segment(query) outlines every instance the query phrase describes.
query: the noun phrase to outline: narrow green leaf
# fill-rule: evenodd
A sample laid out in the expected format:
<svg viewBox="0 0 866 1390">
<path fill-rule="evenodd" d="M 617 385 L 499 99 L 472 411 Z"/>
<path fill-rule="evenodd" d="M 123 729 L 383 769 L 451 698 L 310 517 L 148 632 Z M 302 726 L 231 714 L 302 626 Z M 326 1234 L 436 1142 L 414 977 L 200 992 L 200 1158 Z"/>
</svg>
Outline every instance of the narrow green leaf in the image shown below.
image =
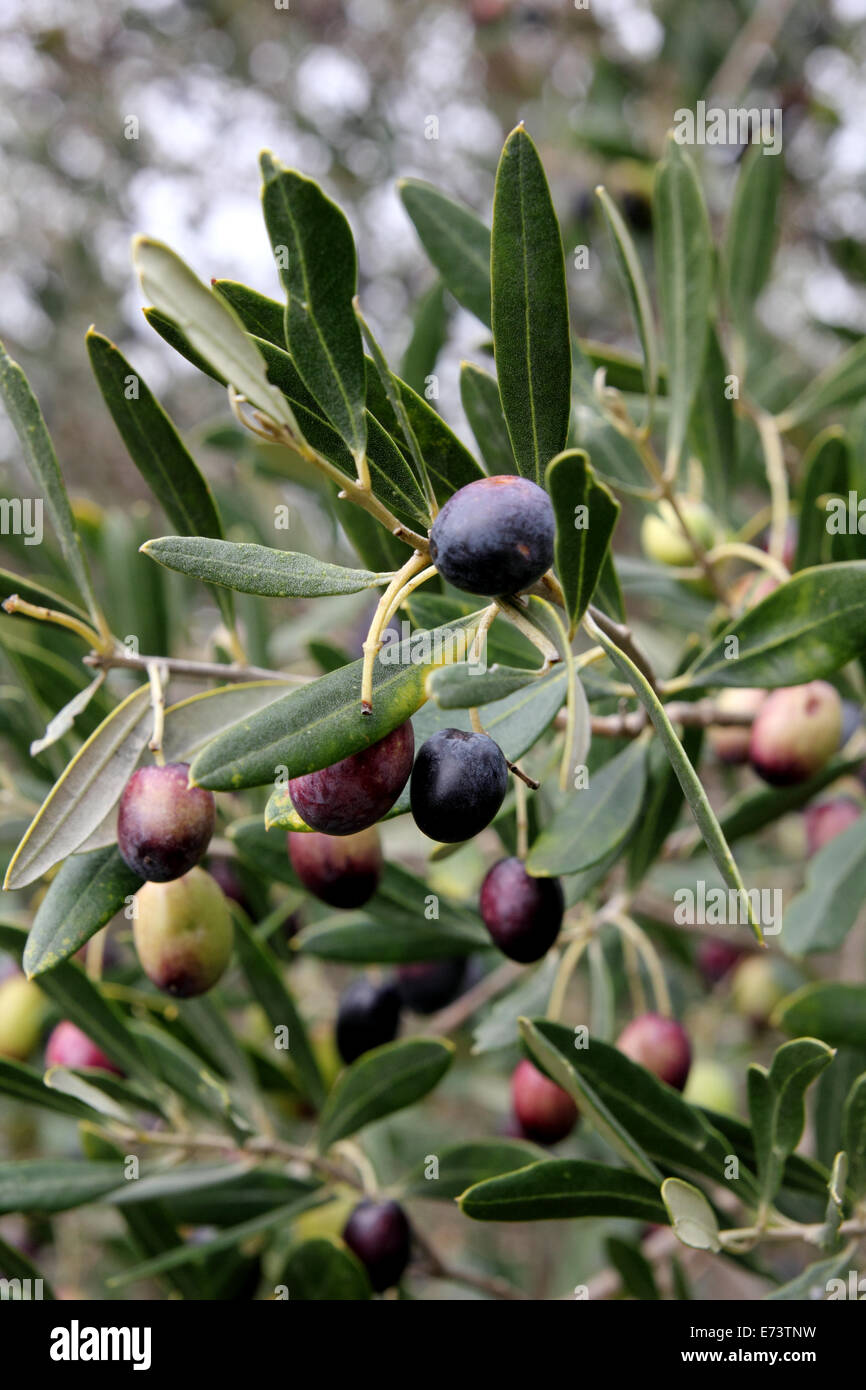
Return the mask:
<svg viewBox="0 0 866 1390">
<path fill-rule="evenodd" d="M 56 863 L 79 848 L 115 805 L 153 729 L 149 687 L 145 685 L 137 689 L 118 705 L 81 747 L 47 796 L 13 855 L 6 873 L 4 888 L 17 889 L 33 882 Z"/>
<path fill-rule="evenodd" d="M 866 841 L 862 821 L 858 820 L 823 846 L 807 863 L 805 887 L 793 900 L 785 912 L 782 939 L 787 954 L 801 955 L 838 949 L 857 920 L 866 894 Z"/>
<path fill-rule="evenodd" d="M 849 1242 L 843 1250 L 824 1259 L 810 1264 L 790 1281 L 774 1289 L 764 1296 L 764 1301 L 824 1301 L 831 1281 L 847 1275 L 851 1268 L 852 1260 L 856 1254 L 857 1246 L 855 1242 Z"/>
<path fill-rule="evenodd" d="M 747 905 L 749 919 L 759 943 L 763 941 L 763 935 L 738 869 L 704 788 L 685 752 L 661 703 L 644 675 L 624 653 L 620 651 L 596 625 L 591 624 L 592 635 L 604 648 L 611 660 L 635 691 L 645 708 L 664 746 L 681 787 L 714 862 L 727 886 L 737 891 L 741 903 Z"/>
<path fill-rule="evenodd" d="M 803 570 L 726 628 L 700 657 L 689 673 L 696 689 L 708 686 L 758 686 L 766 689 L 798 684 L 833 674 L 862 652 L 866 644 L 866 561 L 849 561 Z"/>
<path fill-rule="evenodd" d="M 608 488 L 596 480 L 587 455 L 583 450 L 568 450 L 555 457 L 547 467 L 545 485 L 550 494 L 556 516 L 555 560 L 571 628 L 575 629 L 591 600 L 601 573 L 621 507 Z"/>
<path fill-rule="evenodd" d="M 637 828 L 629 848 L 628 874 L 630 884 L 635 887 L 641 883 L 676 824 L 683 806 L 683 790 L 665 750 L 655 741 L 649 751 L 647 792 Z M 684 754 L 694 767 L 698 766 L 704 731 L 699 728 L 684 729 L 682 744 Z"/>
<path fill-rule="evenodd" d="M 733 319 L 741 332 L 746 333 L 752 328 L 757 301 L 767 281 L 772 263 L 778 226 L 777 207 L 783 183 L 784 159 L 779 154 L 771 155 L 763 145 L 755 144 L 745 156 L 739 173 L 727 232 L 724 258 L 727 281 L 727 296 Z"/>
<path fill-rule="evenodd" d="M 394 418 L 394 428 L 391 435 L 403 437 L 395 441 L 404 449 L 412 463 L 431 513 L 435 510 L 436 495 L 433 489 L 424 453 L 416 435 L 396 379 L 390 371 L 383 353 L 374 335 L 356 305 L 355 311 L 358 323 L 369 350 L 372 362 L 388 407 Z M 369 376 L 364 398 L 369 400 Z"/>
<path fill-rule="evenodd" d="M 352 234 L 344 214 L 313 181 L 277 162 L 267 151 L 261 157 L 263 209 L 280 276 L 287 295 L 286 342 L 307 387 L 356 459 L 361 461 L 366 450 L 365 379 L 362 342 L 352 303 L 357 287 L 357 259 Z"/>
<path fill-rule="evenodd" d="M 223 1122 L 230 1120 L 239 1128 L 246 1128 L 238 1114 L 233 1111 L 232 1099 L 225 1081 L 215 1075 L 196 1054 L 173 1037 L 163 1028 L 144 1023 L 134 1025 L 133 1032 L 138 1046 L 145 1058 L 151 1075 L 159 1079 L 196 1111 L 217 1118 Z"/>
<path fill-rule="evenodd" d="M 193 753 L 223 732 L 284 696 L 289 683 L 276 680 L 239 682 L 201 692 L 169 706 L 165 712 L 163 751 L 167 761 L 189 761 Z"/>
<path fill-rule="evenodd" d="M 569 1094 L 600 1136 L 643 1178 L 658 1184 L 662 1175 L 645 1151 L 601 1098 L 576 1065 L 576 1058 L 564 1052 L 560 1039 L 544 1019 L 532 1020 L 523 1017 L 520 1021 L 521 1037 L 531 1057 L 545 1073 Z"/>
<path fill-rule="evenodd" d="M 862 1198 L 866 1192 L 866 1072 L 854 1082 L 847 1098 L 843 1114 L 842 1141 L 849 1165 L 849 1186 L 856 1201 Z"/>
<path fill-rule="evenodd" d="M 727 1114 L 721 1114 L 703 1107 L 692 1107 L 708 1120 L 713 1129 L 723 1137 L 726 1153 L 734 1152 L 739 1158 L 741 1166 L 745 1163 L 751 1171 L 757 1172 L 756 1146 L 751 1128 L 741 1121 Z M 821 1199 L 826 1195 L 829 1174 L 826 1168 L 814 1159 L 794 1153 L 788 1156 L 785 1162 L 782 1181 L 782 1187 L 790 1192 Z M 823 1074 L 821 1081 L 832 1074 L 831 1070 Z M 713 1177 L 710 1172 L 706 1170 L 706 1176 Z"/>
<path fill-rule="evenodd" d="M 262 339 L 254 338 L 253 342 L 267 365 L 268 380 L 282 392 L 303 436 L 313 448 L 351 479 L 357 474 L 356 461 L 340 434 L 328 421 L 302 379 L 295 363 L 288 352 Z M 368 411 L 366 417 L 367 438 L 366 451 L 372 489 L 375 495 L 394 511 L 397 516 L 410 522 L 429 521 L 428 508 L 419 483 L 408 462 L 386 428 Z"/>
<path fill-rule="evenodd" d="M 549 951 L 533 969 L 522 972 L 514 986 L 495 1000 L 474 1028 L 472 1052 L 476 1055 L 514 1044 L 519 1038 L 519 1018 L 545 1014 L 559 967 L 560 957 L 558 951 Z"/>
<path fill-rule="evenodd" d="M 443 709 L 456 709 L 477 707 L 503 699 L 539 679 L 540 673 L 522 668 L 502 667 L 495 664 L 486 671 L 478 672 L 468 663 L 459 662 L 449 667 L 441 668 L 431 673 L 427 685 L 429 695 Z"/>
<path fill-rule="evenodd" d="M 532 875 L 545 876 L 575 873 L 603 860 L 622 847 L 633 829 L 643 801 L 646 773 L 646 744 L 636 739 L 591 775 L 588 786 L 570 791 L 568 801 L 532 845 L 526 866 Z"/>
<path fill-rule="evenodd" d="M 20 366 L 9 357 L 0 343 L 0 391 L 7 414 L 21 444 L 29 471 L 39 488 L 71 576 L 95 623 L 100 623 L 100 611 L 94 592 L 88 565 L 75 523 L 53 445 L 37 400 Z"/>
<path fill-rule="evenodd" d="M 446 287 L 460 304 L 489 326 L 491 321 L 490 298 L 490 232 L 477 215 L 463 204 L 450 198 L 430 185 L 414 179 L 403 179 L 397 186 L 405 208 L 414 225 L 429 258 L 441 276 Z"/>
<path fill-rule="evenodd" d="M 503 412 L 498 383 L 493 376 L 475 363 L 464 361 L 461 365 L 460 385 L 462 405 L 490 476 L 499 476 L 518 473 Z"/>
<path fill-rule="evenodd" d="M 189 1263 L 203 1263 L 222 1251 L 234 1249 L 253 1237 L 266 1233 L 281 1226 L 288 1226 L 297 1214 L 320 1200 L 315 1193 L 254 1217 L 238 1225 L 226 1229 L 211 1239 L 201 1243 L 186 1243 L 179 1247 L 175 1247 L 107 1279 L 106 1287 L 117 1288 L 170 1271 Z"/>
<path fill-rule="evenodd" d="M 82 1205 L 97 1201 L 122 1182 L 122 1167 L 116 1163 L 94 1163 L 70 1159 L 32 1158 L 0 1161 L 0 1214 L 15 1212 L 36 1212 L 50 1214 L 66 1211 Z"/>
<path fill-rule="evenodd" d="M 286 348 L 285 331 L 285 305 L 262 294 L 241 283 L 217 278 L 213 283 L 213 289 L 227 301 L 240 319 L 247 332 L 282 349 Z"/>
<path fill-rule="evenodd" d="M 571 405 L 571 349 L 567 293 L 561 237 L 546 178 L 536 148 L 521 125 L 506 140 L 497 172 L 491 245 L 492 322 L 499 388 L 508 429 L 519 471 L 541 485 L 548 462 L 565 448 Z"/>
<path fill-rule="evenodd" d="M 105 402 L 132 459 L 169 519 L 183 535 L 220 538 L 223 533 L 219 514 L 209 486 L 166 413 L 145 382 L 112 342 L 91 328 L 86 338 L 91 364 Z M 217 598 L 226 623 L 233 623 L 233 605 L 228 595 L 218 593 Z"/>
<path fill-rule="evenodd" d="M 575 1032 L 541 1017 L 531 1023 L 534 1045 L 543 1041 L 547 1051 L 535 1053 L 543 1068 L 570 1091 L 582 1111 L 617 1152 L 644 1173 L 656 1172 L 656 1163 L 664 1171 L 695 1173 L 716 1182 L 728 1181 L 725 1170 L 732 1151 L 740 1160 L 738 1190 L 746 1202 L 757 1197 L 757 1181 L 749 1170 L 749 1155 L 744 1141 L 751 1137 L 747 1128 L 740 1125 L 740 1133 L 730 1137 L 720 1129 L 714 1116 L 708 1117 L 654 1075 L 593 1033 L 585 1047 L 578 1047 Z M 555 1053 L 559 1053 L 559 1071 L 555 1073 L 549 1064 Z M 814 1178 L 810 1170 L 809 1177 L 814 1191 Z"/>
<path fill-rule="evenodd" d="M 240 319 L 224 299 L 207 288 L 171 249 L 155 240 L 137 236 L 133 244 L 133 258 L 144 292 L 158 311 L 172 321 L 183 338 L 227 381 L 254 406 L 295 433 L 297 425 L 286 399 L 268 380 L 264 360 L 255 345 L 245 332 Z"/>
<path fill-rule="evenodd" d="M 757 1064 L 750 1066 L 748 1076 L 749 1111 L 755 1142 L 758 1171 L 764 1205 L 772 1201 L 781 1183 L 785 1160 L 796 1148 L 801 1138 L 805 1121 L 804 1101 L 806 1090 L 833 1058 L 832 1049 L 814 1038 L 802 1037 L 782 1045 L 776 1052 L 768 1070 Z"/>
<path fill-rule="evenodd" d="M 370 1299 L 372 1294 L 367 1272 L 352 1252 L 324 1238 L 315 1238 L 298 1245 L 291 1250 L 277 1282 L 285 1286 L 291 1301 L 361 1301 Z"/>
<path fill-rule="evenodd" d="M 74 1097 L 52 1089 L 46 1085 L 42 1073 L 33 1067 L 0 1057 L 0 1094 L 13 1099 L 17 1102 L 36 1106 L 78 1119 L 93 1119 L 92 1110 L 84 1103 Z"/>
<path fill-rule="evenodd" d="M 658 349 L 650 297 L 640 259 L 626 224 L 616 205 L 602 186 L 595 190 L 612 235 L 617 260 L 624 279 L 644 356 L 646 392 L 651 406 L 656 393 L 658 374 Z"/>
<path fill-rule="evenodd" d="M 631 1297 L 641 1300 L 657 1300 L 661 1298 L 651 1263 L 643 1254 L 638 1244 L 611 1237 L 604 1242 L 609 1262 L 616 1270 L 625 1290 Z"/>
<path fill-rule="evenodd" d="M 653 197 L 654 243 L 661 314 L 666 352 L 669 409 L 665 466 L 670 475 L 677 466 L 682 455 L 692 403 L 701 377 L 709 323 L 712 288 L 712 251 L 708 218 L 700 186 L 691 158 L 673 138 L 668 139 L 664 157 L 657 169 Z"/>
<path fill-rule="evenodd" d="M 725 515 L 737 470 L 738 432 L 728 364 L 725 359 L 715 325 L 710 324 L 702 373 L 696 389 L 689 421 L 688 436 L 689 450 L 702 464 L 708 499 L 716 510 Z"/>
<path fill-rule="evenodd" d="M 657 1184 L 636 1173 L 594 1162 L 572 1159 L 549 1159 L 472 1186 L 461 1196 L 459 1205 L 466 1216 L 479 1221 L 530 1221 L 534 1220 L 623 1217 L 646 1222 L 665 1223 L 665 1209 L 659 1197 Z"/>
<path fill-rule="evenodd" d="M 425 398 L 417 393 L 405 382 L 387 371 L 384 362 L 380 362 L 378 371 L 368 358 L 367 387 L 367 406 L 378 427 L 386 431 L 390 442 L 396 441 L 407 464 L 414 459 L 413 480 L 428 475 L 437 501 L 441 506 L 456 490 L 484 476 L 482 469 L 466 446 Z M 382 372 L 390 377 L 391 385 L 389 392 L 382 382 Z M 423 471 L 418 461 L 423 458 Z"/>
<path fill-rule="evenodd" d="M 866 339 L 861 339 L 828 368 L 812 381 L 787 409 L 777 416 L 777 426 L 785 432 L 824 414 L 860 401 L 866 392 Z"/>
<path fill-rule="evenodd" d="M 395 964 L 471 955 L 489 946 L 489 938 L 480 922 L 474 924 L 458 916 L 450 917 L 446 920 L 428 921 L 422 913 L 414 916 L 373 899 L 370 905 L 371 916 L 361 912 L 343 912 L 323 919 L 304 929 L 297 939 L 297 950 L 317 958 L 350 964 Z"/>
<path fill-rule="evenodd" d="M 797 542 L 793 569 L 800 570 L 825 563 L 834 558 L 844 560 L 847 556 L 834 554 L 834 539 L 828 529 L 829 519 L 826 503 L 827 496 L 842 497 L 847 508 L 849 486 L 855 485 L 851 476 L 850 443 L 840 427 L 830 427 L 813 440 L 801 464 L 800 511 L 797 526 Z"/>
<path fill-rule="evenodd" d="M 317 1060 L 310 1044 L 305 1024 L 272 956 L 257 940 L 248 927 L 236 917 L 235 928 L 235 943 L 240 963 L 252 993 L 274 1028 L 285 1028 L 288 1033 L 288 1055 L 296 1071 L 304 1093 L 314 1106 L 320 1107 L 325 1097 L 325 1088 Z"/>
<path fill-rule="evenodd" d="M 439 1155 L 435 1166 L 425 1160 L 407 1179 L 403 1189 L 406 1195 L 442 1200 L 455 1200 L 469 1187 L 497 1176 L 515 1171 L 544 1158 L 543 1150 L 531 1143 L 525 1141 L 502 1139 L 466 1141 L 447 1149 Z"/>
<path fill-rule="evenodd" d="M 337 1140 L 351 1136 L 369 1124 L 417 1102 L 435 1087 L 451 1065 L 454 1049 L 451 1043 L 439 1039 L 414 1038 L 387 1044 L 364 1054 L 345 1070 L 330 1093 L 320 1118 L 318 1137 L 319 1152 L 325 1153 Z"/>
<path fill-rule="evenodd" d="M 806 985 L 783 1000 L 775 1012 L 773 1022 L 780 1030 L 796 1038 L 806 1035 L 819 1038 L 832 1047 L 845 1046 L 866 1047 L 866 985 L 844 982 L 823 982 Z"/>
<path fill-rule="evenodd" d="M 182 536 L 169 536 L 148 541 L 140 548 L 144 553 L 168 568 L 239 592 L 269 597 L 313 598 L 337 594 L 356 593 L 388 582 L 392 575 L 347 568 L 316 559 L 306 554 L 283 551 L 252 543 L 241 543 Z"/>
<path fill-rule="evenodd" d="M 446 301 L 444 284 L 438 280 L 419 300 L 414 312 L 412 334 L 403 356 L 400 369 L 400 377 L 415 391 L 423 396 L 428 384 L 428 379 L 434 372 L 438 357 L 446 341 L 451 318 L 451 306 Z"/>
<path fill-rule="evenodd" d="M 8 1243 L 0 1237 L 0 1271 L 9 1280 L 30 1281 L 30 1289 L 40 1288 L 42 1301 L 54 1300 L 55 1294 L 51 1284 L 31 1260 L 18 1249 Z M 22 1291 L 22 1298 L 29 1296 Z"/>
<path fill-rule="evenodd" d="M 163 1200 L 175 1220 L 184 1225 L 214 1225 L 222 1227 L 235 1225 L 251 1217 L 284 1206 L 295 1197 L 314 1190 L 320 1184 L 314 1179 L 293 1177 L 283 1172 L 257 1166 L 234 1177 L 223 1176 L 217 1186 L 185 1186 L 183 1192 L 163 1194 Z"/>
<path fill-rule="evenodd" d="M 37 977 L 73 955 L 124 906 L 141 885 L 142 880 L 126 865 L 115 845 L 107 848 L 72 856 L 64 862 L 38 907 L 28 938 L 23 960 L 24 968 L 29 978 Z"/>
</svg>

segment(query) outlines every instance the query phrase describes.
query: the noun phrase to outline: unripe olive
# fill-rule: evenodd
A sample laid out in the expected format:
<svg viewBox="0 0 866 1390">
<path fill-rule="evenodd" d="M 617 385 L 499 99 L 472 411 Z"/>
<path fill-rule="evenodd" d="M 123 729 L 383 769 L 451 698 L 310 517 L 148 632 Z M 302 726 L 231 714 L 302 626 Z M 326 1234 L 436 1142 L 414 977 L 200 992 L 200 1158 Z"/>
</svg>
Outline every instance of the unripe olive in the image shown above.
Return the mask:
<svg viewBox="0 0 866 1390">
<path fill-rule="evenodd" d="M 384 866 L 378 830 L 373 826 L 352 835 L 331 836 L 315 832 L 288 832 L 289 856 L 293 869 L 305 887 L 323 902 L 338 908 L 348 909 L 360 907 L 376 892 Z"/>
<path fill-rule="evenodd" d="M 47 1002 L 40 988 L 33 982 L 27 980 L 23 974 L 15 973 L 4 979 L 0 985 L 0 1055 L 19 1061 L 26 1061 L 38 1044 L 47 1008 Z"/>
<path fill-rule="evenodd" d="M 675 511 L 670 502 L 661 500 L 656 511 L 648 513 L 641 526 L 641 541 L 643 549 L 648 558 L 660 564 L 676 567 L 690 567 L 696 563 L 695 555 L 681 527 Z M 685 496 L 677 497 L 677 506 L 682 517 L 698 545 L 705 550 L 713 548 L 717 538 L 717 523 L 711 511 L 702 501 Z"/>
<path fill-rule="evenodd" d="M 762 955 L 751 955 L 742 961 L 733 975 L 731 987 L 731 1000 L 737 1012 L 760 1025 L 766 1024 L 776 1006 L 788 991 L 781 964 Z"/>
<path fill-rule="evenodd" d="M 146 881 L 165 882 L 178 878 L 192 868 L 202 858 L 213 833 L 215 818 L 215 802 L 211 791 L 188 785 L 189 766 L 185 763 L 150 765 L 139 768 L 129 780 L 120 799 L 117 824 L 118 848 L 127 865 Z"/>
<path fill-rule="evenodd" d="M 730 1071 L 720 1063 L 710 1059 L 700 1059 L 692 1064 L 683 1094 L 687 1101 L 724 1115 L 736 1116 L 738 1112 L 738 1102 L 736 1088 Z"/>
<path fill-rule="evenodd" d="M 199 995 L 211 988 L 223 974 L 232 955 L 233 925 L 227 901 L 219 885 L 202 869 L 194 868 L 182 877 L 165 883 L 146 882 L 136 896 L 134 940 L 142 970 L 157 987 L 169 994 L 183 998 Z"/>
<path fill-rule="evenodd" d="M 688 1077 L 691 1061 L 691 1050 L 687 1035 L 681 1025 L 674 1020 L 652 1013 L 646 1013 L 632 1020 L 623 1031 L 617 1041 L 617 1047 L 627 1056 L 676 1089 L 682 1090 Z"/>
<path fill-rule="evenodd" d="M 738 764 L 748 762 L 751 738 L 751 724 L 738 725 L 712 725 L 707 732 L 708 742 L 719 760 L 729 764 Z M 720 691 L 715 701 L 716 709 L 725 714 L 755 717 L 767 698 L 767 692 L 761 689 L 745 688 L 727 688 Z"/>
<path fill-rule="evenodd" d="M 122 1076 L 123 1072 L 112 1061 L 83 1031 L 70 1021 L 64 1020 L 55 1027 L 50 1035 L 46 1045 L 44 1058 L 46 1066 L 60 1066 L 75 1069 L 96 1069 Z"/>
<path fill-rule="evenodd" d="M 835 688 L 826 682 L 818 680 L 772 691 L 762 705 L 752 725 L 749 754 L 753 768 L 765 781 L 778 786 L 792 785 L 806 780 L 818 772 L 838 748 L 842 723 L 841 700 Z"/>
</svg>

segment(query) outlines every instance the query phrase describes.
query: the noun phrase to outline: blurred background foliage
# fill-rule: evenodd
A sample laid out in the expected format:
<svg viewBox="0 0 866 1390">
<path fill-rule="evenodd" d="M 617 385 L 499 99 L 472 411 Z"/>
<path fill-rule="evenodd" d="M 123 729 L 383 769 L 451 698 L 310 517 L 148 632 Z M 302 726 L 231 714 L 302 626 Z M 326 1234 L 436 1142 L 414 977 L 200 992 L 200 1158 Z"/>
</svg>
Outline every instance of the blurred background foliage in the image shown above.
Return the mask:
<svg viewBox="0 0 866 1390">
<path fill-rule="evenodd" d="M 217 392 L 167 350 L 145 326 L 129 263 L 129 237 L 138 230 L 165 239 L 204 276 L 239 279 L 275 294 L 278 285 L 258 205 L 257 153 L 264 146 L 323 183 L 347 211 L 359 245 L 361 303 L 387 351 L 398 357 L 410 338 L 412 309 L 432 275 L 394 188 L 398 176 L 424 177 L 489 216 L 496 162 L 505 132 L 523 118 L 542 154 L 563 226 L 566 246 L 589 245 L 589 268 L 571 276 L 574 318 L 580 335 L 631 346 L 624 295 L 608 292 L 614 259 L 591 194 L 601 179 L 619 199 L 635 231 L 647 236 L 651 171 L 676 110 L 723 91 L 736 104 L 783 109 L 788 183 L 781 248 L 762 317 L 777 339 L 814 365 L 832 357 L 838 340 L 866 329 L 866 151 L 863 144 L 866 49 L 864 0 L 595 0 L 583 11 L 567 0 L 291 0 L 288 8 L 228 0 L 75 0 L 5 0 L 0 13 L 0 173 L 7 194 L 0 217 L 0 335 L 31 377 L 50 422 L 70 485 L 96 500 L 106 482 L 121 495 L 142 495 L 89 375 L 82 339 L 91 321 L 116 340 L 184 425 L 223 407 Z M 461 421 L 457 370 L 460 354 L 477 344 L 478 324 L 459 312 L 440 364 L 440 407 L 450 421 Z M 721 222 L 730 203 L 738 150 L 699 150 L 711 213 Z M 15 448 L 4 425 L 0 458 L 11 466 Z"/>
<path fill-rule="evenodd" d="M 593 189 L 602 180 L 618 201 L 644 254 L 650 251 L 652 170 L 677 109 L 724 93 L 725 104 L 783 108 L 786 177 L 777 260 L 758 315 L 767 339 L 750 390 L 768 406 L 790 399 L 790 379 L 806 378 L 866 330 L 866 0 L 594 0 L 582 11 L 567 0 L 291 0 L 286 10 L 266 0 L 75 0 L 2 0 L 0 21 L 0 336 L 28 374 L 44 408 L 116 635 L 135 634 L 142 652 L 218 655 L 217 609 L 202 587 L 166 572 L 135 552 L 142 541 L 170 530 L 126 455 L 90 372 L 83 337 L 91 322 L 116 341 L 177 421 L 216 492 L 230 539 L 254 539 L 352 563 L 354 554 L 333 519 L 331 490 L 234 428 L 221 389 L 180 360 L 145 324 L 129 258 L 129 238 L 140 230 L 169 242 L 202 276 L 242 280 L 273 296 L 280 293 L 259 205 L 258 153 L 263 146 L 320 181 L 346 210 L 358 242 L 362 308 L 392 360 L 418 380 L 436 367 L 439 410 L 472 443 L 460 404 L 459 360 L 484 351 L 484 331 L 476 320 L 436 293 L 435 279 L 394 187 L 399 177 L 424 177 L 489 218 L 496 164 L 505 133 L 522 118 L 540 149 L 562 224 L 568 265 L 577 246 L 589 247 L 588 268 L 569 273 L 573 323 L 581 337 L 636 351 L 611 244 L 594 206 Z M 58 708 L 87 682 L 76 638 L 45 626 L 2 616 L 0 859 L 4 864 L 47 788 L 78 745 L 70 734 L 31 761 L 26 750 Z M 358 653 L 368 616 L 365 597 L 308 606 L 237 598 L 250 662 L 315 670 Z M 589 1272 L 605 1262 L 602 1231 L 571 1226 L 554 1245 L 543 1229 L 471 1230 L 472 1251 L 496 1273 L 524 1263 L 536 1271 L 537 1297 L 561 1292 L 576 1265 Z M 431 1153 L 462 1129 L 491 1134 L 507 1111 L 506 1077 L 495 1053 L 455 1072 L 426 1119 Z M 56 1268 L 67 1289 L 98 1289 L 105 1274 L 92 1235 L 117 1228 L 102 1208 L 55 1222 Z M 754 1029 L 716 994 L 701 997 L 691 1019 L 699 1058 L 735 1057 L 739 1078 L 756 1047 Z M 696 150 L 716 237 L 728 213 L 741 150 Z M 64 567 L 50 539 L 37 550 L 0 536 L 0 563 L 64 591 Z M 472 846 L 433 869 L 432 886 L 458 899 L 474 895 L 485 861 Z M 3 1150 L 11 1154 L 55 1152 L 63 1136 L 10 1106 Z M 411 1118 L 381 1127 L 375 1159 L 386 1179 L 415 1153 Z M 6 497 L 32 494 L 17 443 L 5 419 L 0 420 L 0 490 Z M 691 943 L 670 932 L 670 966 L 678 1010 L 696 1002 Z M 334 990 L 307 961 L 296 984 L 315 1027 L 333 1014 Z M 718 1266 L 696 1295 L 751 1297 L 762 1285 Z M 465 1220 L 439 1206 L 440 1237 L 456 1246 L 467 1239 Z M 89 734 L 113 702 L 101 691 L 78 722 L 77 733 Z M 386 837 L 388 857 L 406 857 L 405 828 L 397 821 Z M 797 828 L 781 856 L 801 868 L 802 832 Z M 6 1237 L 39 1248 L 44 1234 L 26 1225 Z M 239 1031 L 254 1039 L 257 1023 L 237 1000 Z M 289 505 L 290 532 L 274 532 L 274 507 Z M 121 942 L 117 980 L 130 970 L 128 947 Z M 759 847 L 747 864 L 752 875 L 767 864 Z M 412 337 L 419 311 L 427 314 L 426 330 Z M 133 678 L 112 674 L 116 696 Z M 601 1157 L 591 1137 L 581 1151 Z"/>
</svg>

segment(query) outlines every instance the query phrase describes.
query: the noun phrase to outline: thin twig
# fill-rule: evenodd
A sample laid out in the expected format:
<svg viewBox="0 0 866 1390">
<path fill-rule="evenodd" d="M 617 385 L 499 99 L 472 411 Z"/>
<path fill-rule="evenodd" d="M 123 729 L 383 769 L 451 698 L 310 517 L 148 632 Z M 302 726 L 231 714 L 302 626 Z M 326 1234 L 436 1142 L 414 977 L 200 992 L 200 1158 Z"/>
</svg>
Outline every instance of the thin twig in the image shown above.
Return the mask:
<svg viewBox="0 0 866 1390">
<path fill-rule="evenodd" d="M 692 702 L 671 702 L 665 705 L 665 711 L 672 723 L 685 727 L 696 727 L 705 728 L 713 726 L 746 727 L 751 725 L 755 715 L 722 709 L 711 699 Z M 648 717 L 642 709 L 609 715 L 591 716 L 591 731 L 593 735 L 614 738 L 635 738 L 648 727 Z M 564 727 L 565 717 L 562 710 L 556 720 L 556 727 Z"/>
<path fill-rule="evenodd" d="M 656 689 L 657 681 L 651 664 L 636 642 L 630 627 L 612 620 L 594 605 L 590 604 L 588 613 L 596 624 L 630 659 L 646 678 L 652 688 Z"/>
<path fill-rule="evenodd" d="M 83 658 L 83 663 L 89 667 L 101 669 L 125 669 L 147 671 L 150 665 L 156 663 L 167 668 L 173 674 L 203 679 L 217 679 L 232 683 L 264 680 L 290 684 L 306 684 L 315 677 L 271 670 L 254 666 L 240 666 L 178 658 L 144 655 L 139 656 L 121 652 L 103 653 L 92 651 Z"/>
<path fill-rule="evenodd" d="M 494 1276 L 486 1276 L 453 1267 L 441 1257 L 424 1234 L 419 1231 L 417 1227 L 413 1227 L 413 1238 L 423 1255 L 431 1275 L 477 1289 L 494 1298 L 508 1300 L 527 1300 L 530 1296 L 514 1286 Z"/>
<path fill-rule="evenodd" d="M 423 1033 L 440 1035 L 453 1032 L 465 1022 L 485 1004 L 506 990 L 523 972 L 523 967 L 508 961 L 487 975 L 452 1003 L 425 1021 Z"/>
</svg>

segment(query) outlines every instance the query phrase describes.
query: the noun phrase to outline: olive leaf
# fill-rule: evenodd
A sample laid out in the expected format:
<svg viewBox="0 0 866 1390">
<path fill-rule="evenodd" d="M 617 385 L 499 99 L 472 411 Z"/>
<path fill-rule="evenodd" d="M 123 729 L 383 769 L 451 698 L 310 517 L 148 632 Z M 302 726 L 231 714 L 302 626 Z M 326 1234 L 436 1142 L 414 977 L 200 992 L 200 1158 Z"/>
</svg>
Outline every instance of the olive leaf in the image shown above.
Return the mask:
<svg viewBox="0 0 866 1390">
<path fill-rule="evenodd" d="M 389 582 L 392 575 L 350 569 L 316 559 L 308 555 L 278 550 L 258 544 L 204 539 L 200 537 L 168 536 L 147 541 L 141 548 L 144 553 L 168 568 L 239 592 L 269 597 L 308 598 L 358 592 Z"/>
<path fill-rule="evenodd" d="M 565 272 L 561 237 L 544 171 L 533 143 L 521 125 L 506 140 L 497 172 L 491 245 L 492 324 L 500 397 L 519 473 L 541 485 L 547 463 L 565 447 L 570 413 L 572 358 Z"/>
<path fill-rule="evenodd" d="M 280 164 L 268 151 L 261 156 L 263 210 L 281 279 L 287 294 L 285 338 L 307 388 L 357 460 L 362 459 L 366 451 L 365 374 L 361 336 L 352 305 L 357 286 L 357 261 L 353 237 L 345 216 L 314 181 Z"/>
<path fill-rule="evenodd" d="M 149 737 L 152 727 L 149 688 L 143 685 L 117 706 L 83 745 L 50 791 L 13 855 L 6 873 L 5 888 L 19 888 L 33 882 L 55 864 L 79 848 L 117 801 Z"/>
</svg>

